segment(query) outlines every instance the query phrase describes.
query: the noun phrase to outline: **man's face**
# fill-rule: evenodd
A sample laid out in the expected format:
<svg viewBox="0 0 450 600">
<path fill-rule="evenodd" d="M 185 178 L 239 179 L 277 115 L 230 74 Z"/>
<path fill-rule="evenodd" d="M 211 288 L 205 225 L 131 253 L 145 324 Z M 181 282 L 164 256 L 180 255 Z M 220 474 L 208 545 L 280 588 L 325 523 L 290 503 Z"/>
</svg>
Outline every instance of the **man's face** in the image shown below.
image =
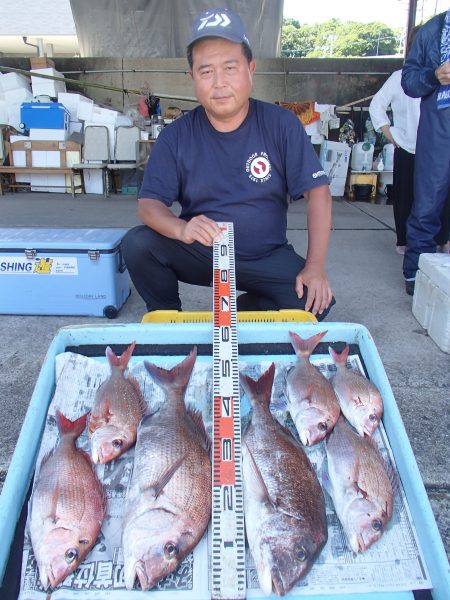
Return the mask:
<svg viewBox="0 0 450 600">
<path fill-rule="evenodd" d="M 198 41 L 193 48 L 193 67 L 191 73 L 194 83 L 196 96 L 205 109 L 212 124 L 218 129 L 231 130 L 240 126 L 248 111 L 248 102 L 252 87 L 252 80 L 255 69 L 255 64 L 253 60 L 249 63 L 243 53 L 241 44 L 231 42 L 221 38 L 211 38 Z"/>
</svg>

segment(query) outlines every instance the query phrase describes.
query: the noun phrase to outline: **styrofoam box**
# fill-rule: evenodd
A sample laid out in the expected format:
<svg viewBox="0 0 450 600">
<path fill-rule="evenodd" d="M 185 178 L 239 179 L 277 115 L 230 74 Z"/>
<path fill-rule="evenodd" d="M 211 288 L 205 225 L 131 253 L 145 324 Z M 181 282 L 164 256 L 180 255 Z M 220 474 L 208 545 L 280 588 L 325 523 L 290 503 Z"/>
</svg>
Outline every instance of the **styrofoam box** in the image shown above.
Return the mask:
<svg viewBox="0 0 450 600">
<path fill-rule="evenodd" d="M 31 82 L 33 94 L 36 96 L 41 95 L 47 95 L 51 97 L 57 97 L 59 92 L 66 92 L 66 86 L 64 82 L 33 76 L 33 73 L 39 73 L 44 75 L 48 75 L 56 77 L 64 77 L 64 75 L 53 68 L 45 68 L 41 69 L 34 69 L 31 73 Z"/>
<path fill-rule="evenodd" d="M 8 115 L 7 106 L 6 102 L 2 99 L 0 99 L 0 123 L 4 124 L 8 122 Z"/>
<path fill-rule="evenodd" d="M 33 94 L 28 89 L 22 88 L 17 89 L 5 91 L 4 94 L 4 98 L 7 104 L 16 104 L 24 102 L 31 102 L 33 99 Z"/>
<path fill-rule="evenodd" d="M 450 254 L 421 254 L 419 258 L 419 270 L 417 270 L 412 310 L 413 314 L 418 321 L 426 330 L 435 343 L 445 352 L 450 353 Z"/>
<path fill-rule="evenodd" d="M 88 194 L 90 193 L 95 194 L 104 194 L 103 174 L 101 169 L 86 169 L 83 171 L 85 192 Z"/>
<path fill-rule="evenodd" d="M 3 92 L 7 91 L 14 90 L 21 88 L 31 91 L 31 86 L 29 78 L 23 75 L 15 73 L 8 73 L 0 75 L 0 88 Z"/>
<path fill-rule="evenodd" d="M 118 114 L 118 111 L 113 110 L 104 108 L 94 105 L 92 109 L 91 121 L 96 124 L 102 124 L 111 125 L 115 126 Z"/>
<path fill-rule="evenodd" d="M 13 150 L 13 162 L 15 166 L 26 166 L 26 150 Z M 15 177 L 16 182 L 25 183 L 29 183 L 30 181 L 31 175 L 27 173 L 17 173 Z M 30 139 L 26 136 L 18 135 L 10 135 L 10 142 L 21 141 Z"/>
<path fill-rule="evenodd" d="M 34 140 L 64 141 L 68 139 L 70 134 L 70 131 L 66 129 L 51 129 L 31 128 L 29 131 L 29 139 Z"/>
<path fill-rule="evenodd" d="M 72 121 L 72 119 L 69 123 L 69 134 L 76 133 L 81 133 L 83 129 L 83 122 L 81 121 Z"/>
<path fill-rule="evenodd" d="M 91 119 L 92 113 L 93 101 L 90 99 L 78 93 L 60 92 L 58 95 L 58 102 L 62 103 L 66 107 L 70 114 L 70 117 L 72 121 Z"/>
<path fill-rule="evenodd" d="M 65 184 L 65 174 L 38 174 L 32 173 L 30 179 L 31 187 L 31 191 L 39 191 L 63 193 L 66 191 Z M 38 151 L 32 151 L 32 166 L 41 167 L 60 167 L 60 151 Z"/>
</svg>

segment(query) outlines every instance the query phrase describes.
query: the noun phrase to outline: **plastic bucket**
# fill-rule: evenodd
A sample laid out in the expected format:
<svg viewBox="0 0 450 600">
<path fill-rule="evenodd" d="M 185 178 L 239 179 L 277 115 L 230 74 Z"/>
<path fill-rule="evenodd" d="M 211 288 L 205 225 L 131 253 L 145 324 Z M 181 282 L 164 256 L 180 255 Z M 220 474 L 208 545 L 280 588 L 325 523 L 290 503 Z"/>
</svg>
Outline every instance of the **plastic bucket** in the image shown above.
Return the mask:
<svg viewBox="0 0 450 600">
<path fill-rule="evenodd" d="M 370 202 L 370 197 L 374 189 L 374 186 L 369 184 L 354 184 L 352 187 L 354 196 L 354 200 L 359 201 Z"/>
</svg>

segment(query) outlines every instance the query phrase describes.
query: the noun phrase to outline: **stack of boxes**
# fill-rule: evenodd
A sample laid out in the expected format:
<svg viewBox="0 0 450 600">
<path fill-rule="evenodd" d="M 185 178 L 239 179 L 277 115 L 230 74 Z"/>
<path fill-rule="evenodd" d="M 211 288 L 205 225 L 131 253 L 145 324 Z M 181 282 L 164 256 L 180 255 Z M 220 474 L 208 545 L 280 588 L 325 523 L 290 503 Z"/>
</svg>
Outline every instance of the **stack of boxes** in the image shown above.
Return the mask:
<svg viewBox="0 0 450 600">
<path fill-rule="evenodd" d="M 67 92 L 65 82 L 37 76 L 42 75 L 64 78 L 64 75 L 56 70 L 53 63 L 45 58 L 32 59 L 31 78 L 15 73 L 0 74 L 0 123 L 7 124 L 24 133 L 30 140 L 65 141 L 73 134 L 83 134 L 84 128 L 91 125 L 103 125 L 109 130 L 109 142 L 110 160 L 114 161 L 115 129 L 118 125 L 134 125 L 131 118 L 116 111 L 98 106 L 90 99 L 80 94 Z M 67 191 L 62 187 L 64 175 L 21 175 L 21 182 L 32 183 L 32 189 L 43 191 Z M 32 151 L 32 166 L 59 167 L 59 152 Z M 85 171 L 85 188 L 87 193 L 103 194 L 103 182 L 101 170 Z M 25 166 L 25 152 L 15 152 L 14 165 Z M 23 135 L 10 137 L 11 141 L 25 139 Z M 73 164 L 81 162 L 81 156 L 73 156 Z M 45 184 L 56 187 L 45 187 L 33 188 L 33 184 L 41 186 Z"/>
<path fill-rule="evenodd" d="M 33 94 L 31 90 L 31 84 L 29 78 L 17 73 L 8 73 L 0 75 L 0 123 L 9 125 L 19 130 L 21 121 L 20 109 L 22 102 L 29 102 L 33 100 Z"/>
</svg>

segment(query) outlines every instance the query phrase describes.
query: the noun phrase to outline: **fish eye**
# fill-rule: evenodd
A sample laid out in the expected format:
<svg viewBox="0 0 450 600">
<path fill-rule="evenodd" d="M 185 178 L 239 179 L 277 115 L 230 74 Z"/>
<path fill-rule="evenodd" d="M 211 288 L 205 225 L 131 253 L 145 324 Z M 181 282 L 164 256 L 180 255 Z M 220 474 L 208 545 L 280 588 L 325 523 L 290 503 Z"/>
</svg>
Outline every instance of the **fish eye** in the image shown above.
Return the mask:
<svg viewBox="0 0 450 600">
<path fill-rule="evenodd" d="M 378 532 L 379 531 L 382 529 L 382 523 L 380 519 L 374 519 L 371 524 L 373 530 Z"/>
<path fill-rule="evenodd" d="M 74 548 L 71 548 L 66 551 L 65 555 L 65 559 L 68 564 L 72 564 L 78 557 L 78 550 Z"/>
<path fill-rule="evenodd" d="M 319 422 L 318 425 L 318 429 L 321 431 L 326 431 L 327 429 L 327 423 L 325 422 Z"/>
<path fill-rule="evenodd" d="M 377 415 L 375 414 L 370 414 L 369 416 L 369 420 L 373 422 L 376 422 L 377 420 Z"/>
<path fill-rule="evenodd" d="M 177 544 L 176 544 L 172 542 L 167 542 L 164 547 L 164 553 L 167 558 L 171 559 L 176 557 L 178 553 L 178 549 Z"/>
<path fill-rule="evenodd" d="M 114 439 L 112 442 L 112 446 L 117 449 L 118 449 L 122 448 L 123 444 L 123 440 L 121 439 Z"/>
<path fill-rule="evenodd" d="M 295 557 L 298 561 L 303 562 L 305 562 L 308 557 L 308 553 L 306 549 L 302 546 L 295 548 Z"/>
</svg>

